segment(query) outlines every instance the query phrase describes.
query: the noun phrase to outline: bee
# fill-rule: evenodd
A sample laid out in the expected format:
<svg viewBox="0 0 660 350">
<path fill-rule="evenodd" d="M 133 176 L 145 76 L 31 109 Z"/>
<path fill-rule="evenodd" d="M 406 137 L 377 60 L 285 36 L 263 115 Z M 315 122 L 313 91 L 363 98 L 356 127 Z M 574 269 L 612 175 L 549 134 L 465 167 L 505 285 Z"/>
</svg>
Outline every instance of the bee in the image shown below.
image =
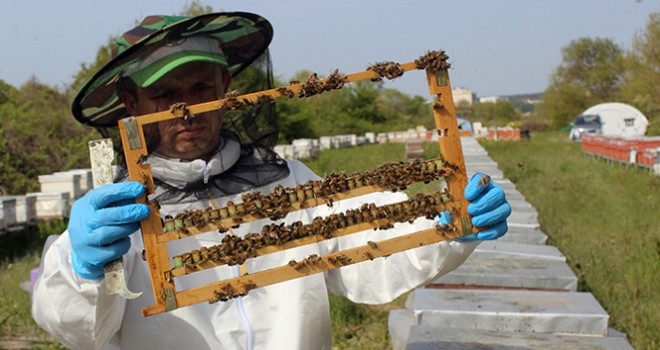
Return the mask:
<svg viewBox="0 0 660 350">
<path fill-rule="evenodd" d="M 165 278 L 168 283 L 173 283 L 173 277 L 171 271 L 167 271 L 166 273 L 165 271 Z"/>
<path fill-rule="evenodd" d="M 243 288 L 245 291 L 245 293 L 247 293 L 251 290 L 257 288 L 257 285 L 254 283 L 250 281 L 247 282 L 243 284 Z"/>
<path fill-rule="evenodd" d="M 264 94 L 265 95 L 260 95 L 257 99 L 256 104 L 258 105 L 264 103 L 268 103 L 274 101 L 275 99 L 274 97 L 270 95 Z"/>
<path fill-rule="evenodd" d="M 143 172 L 141 174 L 140 172 L 141 182 L 144 184 L 142 185 L 148 186 L 149 180 L 149 178 L 147 174 Z"/>
<path fill-rule="evenodd" d="M 485 176 L 481 178 L 478 184 L 480 186 L 485 186 L 489 184 L 491 180 L 490 176 L 489 175 L 485 175 Z"/>
<path fill-rule="evenodd" d="M 373 249 L 378 249 L 378 247 L 377 243 L 372 241 L 368 241 L 367 244 Z"/>
<path fill-rule="evenodd" d="M 136 159 L 136 164 L 142 164 L 147 157 L 147 155 L 145 154 L 139 154 L 137 160 Z"/>
<path fill-rule="evenodd" d="M 235 98 L 239 96 L 240 94 L 241 93 L 237 90 L 233 90 L 231 91 L 230 91 L 225 94 L 225 98 Z"/>
<path fill-rule="evenodd" d="M 190 113 L 185 102 L 179 102 L 172 104 L 170 107 L 170 113 L 176 117 L 184 117 L 188 115 L 190 115 Z"/>
<path fill-rule="evenodd" d="M 282 96 L 284 96 L 290 98 L 294 97 L 295 95 L 294 91 L 291 90 L 285 87 L 280 87 L 276 89 Z"/>
<path fill-rule="evenodd" d="M 338 261 L 343 265 L 347 265 L 351 263 L 352 261 L 352 259 L 343 254 L 339 254 L 337 257 Z"/>
</svg>

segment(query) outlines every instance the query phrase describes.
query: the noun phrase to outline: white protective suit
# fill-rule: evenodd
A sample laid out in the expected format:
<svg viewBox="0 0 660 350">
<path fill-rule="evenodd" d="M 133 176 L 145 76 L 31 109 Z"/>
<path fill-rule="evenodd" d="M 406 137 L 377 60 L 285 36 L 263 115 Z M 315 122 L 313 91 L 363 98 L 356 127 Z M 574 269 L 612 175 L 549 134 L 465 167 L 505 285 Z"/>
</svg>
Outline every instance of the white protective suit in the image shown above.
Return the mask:
<svg viewBox="0 0 660 350">
<path fill-rule="evenodd" d="M 34 289 L 33 318 L 45 329 L 68 347 L 75 349 L 291 349 L 332 349 L 328 291 L 359 303 L 377 304 L 389 302 L 406 292 L 453 270 L 465 260 L 478 243 L 450 241 L 418 248 L 324 273 L 297 279 L 250 291 L 247 296 L 215 304 L 201 303 L 145 318 L 140 314 L 143 308 L 154 304 L 148 268 L 141 256 L 143 245 L 140 234 L 132 234 L 132 247 L 123 258 L 130 290 L 144 292 L 142 296 L 132 301 L 107 295 L 104 280 L 85 280 L 76 275 L 71 264 L 71 244 L 68 232 L 64 232 L 45 253 L 42 272 Z M 378 240 L 433 227 L 432 221 L 421 218 L 410 224 L 397 224 L 393 230 L 372 230 L 259 257 L 246 262 L 248 273 L 286 264 L 292 259 L 299 261 L 313 254 L 321 255 Z M 405 194 L 388 192 L 372 194 L 336 203 L 332 207 L 322 206 L 289 214 L 284 220 L 310 222 L 313 217 L 357 207 L 363 203 L 387 204 L 405 200 Z M 239 275 L 239 266 L 214 268 L 175 279 L 178 291 Z M 268 194 L 276 185 L 293 186 L 319 177 L 299 161 L 288 161 L 290 175 L 282 180 L 253 190 Z M 213 232 L 168 243 L 169 254 L 173 255 L 220 243 L 223 235 Z M 181 179 L 208 176 L 223 170 L 229 157 L 223 157 L 223 166 L 212 167 L 212 160 L 199 176 L 199 167 L 172 166 L 178 175 L 185 170 L 195 173 Z M 162 205 L 161 215 L 176 213 L 192 207 L 203 208 L 211 206 L 207 200 L 190 205 Z M 258 231 L 269 219 L 241 225 L 234 233 L 240 235 Z M 217 205 L 222 206 L 229 200 L 241 202 L 240 195 L 215 198 Z M 159 165 L 153 163 L 154 177 L 158 177 Z"/>
</svg>

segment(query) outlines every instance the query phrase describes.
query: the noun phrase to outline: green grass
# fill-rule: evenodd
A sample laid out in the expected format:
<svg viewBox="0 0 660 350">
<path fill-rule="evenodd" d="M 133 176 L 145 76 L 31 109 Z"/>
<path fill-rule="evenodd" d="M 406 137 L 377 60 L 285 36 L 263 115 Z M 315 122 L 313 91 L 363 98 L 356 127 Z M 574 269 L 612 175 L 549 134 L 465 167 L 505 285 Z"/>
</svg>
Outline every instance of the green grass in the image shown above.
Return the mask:
<svg viewBox="0 0 660 350">
<path fill-rule="evenodd" d="M 35 323 L 31 316 L 29 293 L 20 288 L 21 282 L 28 281 L 30 277 L 30 271 L 39 265 L 42 247 L 48 235 L 61 233 L 65 227 L 65 223 L 61 221 L 44 222 L 37 226 L 29 227 L 24 231 L 0 236 L 0 348 L 4 347 L 2 341 L 17 340 L 31 344 L 30 348 L 49 349 L 58 349 L 62 347 Z"/>
<path fill-rule="evenodd" d="M 320 176 L 328 175 L 333 172 L 343 171 L 349 174 L 360 171 L 363 171 L 389 161 L 396 161 L 405 160 L 405 144 L 391 143 L 380 145 L 364 145 L 357 147 L 327 150 L 320 153 L 318 158 L 304 162 L 310 169 Z"/>
<path fill-rule="evenodd" d="M 591 292 L 610 315 L 610 326 L 627 334 L 635 349 L 657 349 L 660 345 L 660 243 L 660 178 L 648 172 L 583 156 L 579 144 L 567 141 L 567 135 L 563 133 L 534 134 L 531 141 L 510 142 L 482 141 L 490 156 L 531 204 L 537 209 L 542 230 L 549 236 L 549 244 L 556 246 L 567 256 L 568 263 L 579 278 L 581 291 Z"/>
</svg>

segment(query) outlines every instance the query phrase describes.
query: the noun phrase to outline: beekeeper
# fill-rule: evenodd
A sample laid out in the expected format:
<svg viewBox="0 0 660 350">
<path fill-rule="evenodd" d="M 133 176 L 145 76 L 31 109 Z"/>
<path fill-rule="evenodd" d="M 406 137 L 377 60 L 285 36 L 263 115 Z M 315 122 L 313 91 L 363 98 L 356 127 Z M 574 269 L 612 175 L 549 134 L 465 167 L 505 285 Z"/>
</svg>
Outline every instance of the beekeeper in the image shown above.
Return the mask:
<svg viewBox="0 0 660 350">
<path fill-rule="evenodd" d="M 387 302 L 458 267 L 481 240 L 498 238 L 506 232 L 506 219 L 512 211 L 501 188 L 495 184 L 478 185 L 483 174 L 474 175 L 466 190 L 474 225 L 491 227 L 462 241 L 441 242 L 390 256 L 253 290 L 248 295 L 215 304 L 202 303 L 143 318 L 141 309 L 155 304 L 147 264 L 141 258 L 143 245 L 138 222 L 148 216 L 148 206 L 132 202 L 145 191 L 141 183 L 128 181 L 125 164 L 121 159 L 116 183 L 94 189 L 73 204 L 68 228 L 45 252 L 42 271 L 34 289 L 33 315 L 37 323 L 70 349 L 332 349 L 328 291 L 356 302 L 374 304 Z M 96 73 L 75 98 L 72 109 L 76 120 L 100 130 L 105 135 L 114 136 L 119 119 L 167 110 L 173 103 L 184 102 L 190 105 L 222 98 L 230 85 L 244 92 L 265 90 L 273 85 L 267 49 L 274 32 L 269 22 L 256 14 L 235 12 L 207 14 L 195 17 L 151 16 L 119 38 L 114 58 Z M 272 151 L 278 133 L 273 107 L 267 104 L 255 109 L 233 113 L 206 112 L 188 120 L 174 119 L 145 129 L 151 167 L 156 185 L 156 199 L 161 205 L 161 215 L 174 214 L 190 209 L 241 201 L 241 193 L 249 191 L 271 192 L 276 185 L 291 186 L 320 178 L 300 162 L 283 160 Z M 419 219 L 412 224 L 397 224 L 394 230 L 365 232 L 295 248 L 246 261 L 247 273 L 285 264 L 314 254 L 323 255 L 365 243 L 369 238 L 374 241 L 435 226 L 433 220 Z M 365 203 L 390 204 L 407 198 L 402 193 L 375 193 L 366 196 L 292 213 L 284 220 L 309 222 L 316 216 L 345 211 Z M 145 293 L 133 301 L 106 294 L 103 265 L 123 256 L 129 289 Z M 178 291 L 242 274 L 239 266 L 222 266 L 175 279 Z M 220 243 L 223 235 L 215 232 L 176 241 L 169 249 L 170 255 Z M 269 219 L 240 225 L 235 235 L 257 232 Z M 250 70 L 249 79 L 241 79 L 240 72 Z"/>
</svg>

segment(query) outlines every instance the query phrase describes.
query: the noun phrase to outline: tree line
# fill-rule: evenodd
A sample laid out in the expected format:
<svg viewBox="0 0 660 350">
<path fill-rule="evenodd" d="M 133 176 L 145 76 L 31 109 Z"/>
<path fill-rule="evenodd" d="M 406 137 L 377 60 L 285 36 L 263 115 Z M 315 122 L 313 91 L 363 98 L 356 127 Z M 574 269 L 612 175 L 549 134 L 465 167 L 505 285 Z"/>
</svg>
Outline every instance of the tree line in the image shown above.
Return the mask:
<svg viewBox="0 0 660 350">
<path fill-rule="evenodd" d="M 651 122 L 650 133 L 660 134 L 660 98 L 656 82 L 660 80 L 660 56 L 656 55 L 655 48 L 660 46 L 660 13 L 653 13 L 644 31 L 635 37 L 633 48 L 626 53 L 609 39 L 579 38 L 564 47 L 562 62 L 555 70 L 538 108 L 530 112 L 512 102 L 476 103 L 470 106 L 457 105 L 457 113 L 473 121 L 480 121 L 488 126 L 513 125 L 531 128 L 560 128 L 572 121 L 575 116 L 593 104 L 615 100 L 633 105 L 645 113 Z M 99 133 L 76 122 L 70 112 L 70 104 L 75 94 L 92 75 L 111 58 L 110 52 L 116 38 L 111 38 L 107 44 L 98 49 L 95 61 L 83 64 L 69 86 L 57 88 L 42 84 L 35 77 L 18 88 L 0 81 L 0 194 L 20 194 L 39 190 L 38 175 L 71 169 L 89 167 L 87 141 L 100 138 Z M 275 106 L 279 117 L 279 143 L 289 143 L 296 138 L 316 138 L 326 135 L 404 130 L 419 125 L 434 129 L 431 103 L 421 96 L 410 96 L 394 89 L 384 88 L 381 83 L 361 82 L 348 85 L 340 90 L 304 99 L 280 99 Z M 214 11 L 209 7 L 201 6 L 196 0 L 183 9 L 181 14 L 194 15 Z M 304 82 L 312 72 L 302 70 L 291 79 Z M 283 81 L 276 81 L 276 86 L 288 85 Z M 243 79 L 249 79 L 250 74 L 246 72 Z"/>
</svg>

